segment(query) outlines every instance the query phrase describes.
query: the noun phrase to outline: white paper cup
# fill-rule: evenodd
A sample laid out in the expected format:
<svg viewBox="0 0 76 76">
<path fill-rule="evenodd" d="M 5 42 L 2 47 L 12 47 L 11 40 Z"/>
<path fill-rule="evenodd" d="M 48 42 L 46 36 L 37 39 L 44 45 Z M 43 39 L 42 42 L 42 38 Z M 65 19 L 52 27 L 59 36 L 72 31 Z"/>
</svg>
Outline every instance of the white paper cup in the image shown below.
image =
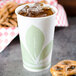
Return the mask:
<svg viewBox="0 0 76 76">
<path fill-rule="evenodd" d="M 21 15 L 18 14 L 19 12 L 25 5 L 20 6 L 16 9 L 15 13 L 16 11 L 18 23 L 19 33 L 21 46 L 22 52 L 23 66 L 28 70 L 33 72 L 37 72 L 42 71 L 47 68 L 50 67 L 51 63 L 52 51 L 53 44 L 54 30 L 56 23 L 56 17 L 57 9 L 54 7 L 47 4 L 47 5 L 44 6 L 49 6 L 54 12 L 54 14 L 49 16 L 36 18 L 35 16 L 35 18 L 29 17 L 25 17 Z M 33 4 L 29 4 L 30 6 Z M 26 5 L 28 5 L 27 3 Z"/>
</svg>

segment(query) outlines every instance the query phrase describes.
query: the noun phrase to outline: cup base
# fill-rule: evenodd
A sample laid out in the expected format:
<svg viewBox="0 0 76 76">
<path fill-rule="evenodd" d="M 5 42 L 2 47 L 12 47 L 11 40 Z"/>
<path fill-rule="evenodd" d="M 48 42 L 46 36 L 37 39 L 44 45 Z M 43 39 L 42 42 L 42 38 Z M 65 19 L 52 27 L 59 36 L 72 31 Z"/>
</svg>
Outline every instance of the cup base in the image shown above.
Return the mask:
<svg viewBox="0 0 76 76">
<path fill-rule="evenodd" d="M 49 65 L 46 67 L 42 69 L 33 69 L 29 68 L 23 64 L 23 67 L 27 70 L 33 72 L 40 72 L 50 68 L 51 65 Z"/>
</svg>

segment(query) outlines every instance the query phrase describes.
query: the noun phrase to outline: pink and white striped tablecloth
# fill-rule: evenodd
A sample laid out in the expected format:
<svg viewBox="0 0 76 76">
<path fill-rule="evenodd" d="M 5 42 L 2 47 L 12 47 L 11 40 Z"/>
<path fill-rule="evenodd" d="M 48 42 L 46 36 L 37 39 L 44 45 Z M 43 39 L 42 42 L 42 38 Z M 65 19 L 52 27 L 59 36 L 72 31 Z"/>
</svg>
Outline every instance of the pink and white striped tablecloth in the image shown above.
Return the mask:
<svg viewBox="0 0 76 76">
<path fill-rule="evenodd" d="M 18 35 L 18 28 L 6 28 L 8 29 L 4 28 L 0 28 L 0 52 L 2 52 L 8 45 L 9 44 L 10 44 L 13 39 Z M 55 6 L 58 10 L 58 12 L 56 17 L 57 21 L 56 27 L 67 27 L 68 26 L 68 22 L 66 14 L 64 8 L 59 4 L 58 4 L 57 0 L 46 0 L 49 4 Z M 42 0 L 0 0 L 0 8 L 9 1 L 14 1 L 20 4 L 21 3 L 35 2 L 38 2 Z"/>
</svg>

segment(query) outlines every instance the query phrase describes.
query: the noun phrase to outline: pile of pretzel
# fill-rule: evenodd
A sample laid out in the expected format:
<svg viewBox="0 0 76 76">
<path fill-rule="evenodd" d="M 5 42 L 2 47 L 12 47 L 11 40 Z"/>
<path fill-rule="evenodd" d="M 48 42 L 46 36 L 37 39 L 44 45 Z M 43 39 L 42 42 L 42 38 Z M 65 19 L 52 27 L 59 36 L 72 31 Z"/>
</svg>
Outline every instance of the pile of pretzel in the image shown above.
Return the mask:
<svg viewBox="0 0 76 76">
<path fill-rule="evenodd" d="M 70 60 L 66 60 L 62 61 L 57 64 L 50 69 L 50 70 L 52 74 L 52 76 L 76 76 L 76 61 Z"/>
<path fill-rule="evenodd" d="M 17 27 L 17 18 L 15 12 L 16 7 L 18 7 L 18 4 L 14 2 L 7 2 L 9 3 L 5 3 L 7 4 L 5 5 L 1 8 L 0 9 L 0 27 Z"/>
</svg>

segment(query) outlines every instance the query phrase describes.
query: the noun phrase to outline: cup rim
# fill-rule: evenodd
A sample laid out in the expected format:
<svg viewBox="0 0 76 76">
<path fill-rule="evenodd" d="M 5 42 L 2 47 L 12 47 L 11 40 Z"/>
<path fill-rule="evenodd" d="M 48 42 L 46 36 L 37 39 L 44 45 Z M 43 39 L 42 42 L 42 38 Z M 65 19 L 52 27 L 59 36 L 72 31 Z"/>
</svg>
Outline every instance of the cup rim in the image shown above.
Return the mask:
<svg viewBox="0 0 76 76">
<path fill-rule="evenodd" d="M 53 15 L 51 15 L 44 17 L 29 17 L 18 14 L 18 12 L 24 7 L 27 5 L 31 4 L 35 4 L 34 3 L 30 3 L 28 4 L 22 5 L 16 8 L 15 12 L 17 16 L 18 15 L 26 18 L 35 19 L 42 19 L 52 17 L 58 13 L 56 12 L 58 12 L 56 7 L 49 4 L 45 4 L 45 5 L 50 7 L 51 8 L 55 11 Z M 21 8 L 21 9 L 20 9 L 20 8 Z"/>
</svg>

